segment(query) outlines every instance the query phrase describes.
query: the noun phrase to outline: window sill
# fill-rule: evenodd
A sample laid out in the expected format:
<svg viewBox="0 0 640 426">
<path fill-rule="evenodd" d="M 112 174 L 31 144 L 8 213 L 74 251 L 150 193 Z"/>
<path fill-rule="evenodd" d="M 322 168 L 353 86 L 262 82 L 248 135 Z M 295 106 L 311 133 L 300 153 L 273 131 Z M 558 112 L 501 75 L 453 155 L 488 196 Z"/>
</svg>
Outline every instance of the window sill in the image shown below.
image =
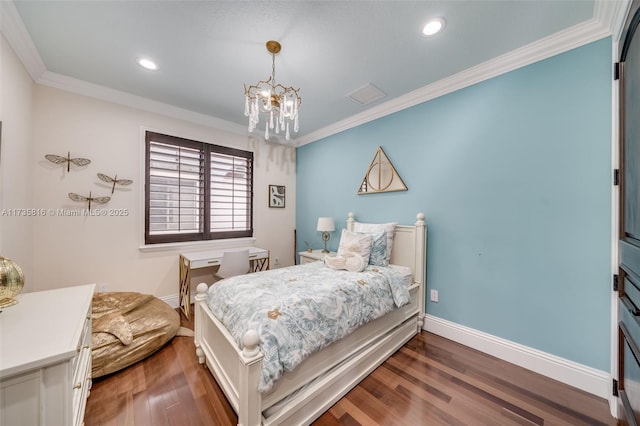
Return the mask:
<svg viewBox="0 0 640 426">
<path fill-rule="evenodd" d="M 223 248 L 228 248 L 253 246 L 256 238 L 250 237 L 245 238 L 241 238 L 217 240 L 198 241 L 152 244 L 142 244 L 139 248 L 139 252 L 160 252 L 198 250 L 204 251 L 207 250 L 213 250 Z"/>
</svg>

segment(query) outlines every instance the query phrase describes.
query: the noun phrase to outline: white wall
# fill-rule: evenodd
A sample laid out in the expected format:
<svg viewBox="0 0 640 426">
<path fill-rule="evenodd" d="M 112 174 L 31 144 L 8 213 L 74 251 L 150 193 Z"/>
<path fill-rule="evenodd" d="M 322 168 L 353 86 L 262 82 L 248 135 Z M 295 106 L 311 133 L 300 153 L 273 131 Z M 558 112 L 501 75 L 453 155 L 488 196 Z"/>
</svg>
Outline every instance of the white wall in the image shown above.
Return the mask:
<svg viewBox="0 0 640 426">
<path fill-rule="evenodd" d="M 33 271 L 34 291 L 89 283 L 106 284 L 108 291 L 136 291 L 164 297 L 178 294 L 178 248 L 156 251 L 141 251 L 143 181 L 141 177 L 142 154 L 141 147 L 144 128 L 177 136 L 254 151 L 254 229 L 255 245 L 270 250 L 272 267 L 277 256 L 281 266 L 293 264 L 294 255 L 293 238 L 295 218 L 295 151 L 291 148 L 267 145 L 246 137 L 168 117 L 35 84 L 33 111 L 33 147 L 25 172 L 33 177 L 32 193 L 35 207 L 48 210 L 45 216 L 29 219 L 33 232 Z M 68 197 L 69 192 L 86 195 L 91 191 L 93 196 L 109 195 L 110 189 L 96 177 L 98 172 L 134 180 L 133 185 L 118 189 L 104 209 L 127 209 L 127 216 L 73 217 L 52 214 L 50 210 L 67 212 L 81 208 L 82 204 L 71 201 Z M 65 168 L 53 165 L 44 158 L 45 154 L 66 155 L 69 151 L 72 157 L 83 157 L 92 160 L 90 165 L 67 172 Z M 287 185 L 287 208 L 270 210 L 267 205 L 267 184 Z M 211 269 L 195 274 L 193 281 L 211 280 Z M 191 247 L 189 251 L 201 251 L 207 247 Z M 11 185 L 5 185 L 5 191 L 12 189 Z"/>
<path fill-rule="evenodd" d="M 15 215 L 19 213 L 11 209 L 25 209 L 32 206 L 32 149 L 31 145 L 32 131 L 32 103 L 33 81 L 9 45 L 4 36 L 0 34 L 0 119 L 2 126 L 0 161 L 0 229 L 0 255 L 12 259 L 22 268 L 25 275 L 25 287 L 23 291 L 30 291 L 36 287 L 33 279 L 32 234 L 32 222 L 24 217 Z"/>
</svg>

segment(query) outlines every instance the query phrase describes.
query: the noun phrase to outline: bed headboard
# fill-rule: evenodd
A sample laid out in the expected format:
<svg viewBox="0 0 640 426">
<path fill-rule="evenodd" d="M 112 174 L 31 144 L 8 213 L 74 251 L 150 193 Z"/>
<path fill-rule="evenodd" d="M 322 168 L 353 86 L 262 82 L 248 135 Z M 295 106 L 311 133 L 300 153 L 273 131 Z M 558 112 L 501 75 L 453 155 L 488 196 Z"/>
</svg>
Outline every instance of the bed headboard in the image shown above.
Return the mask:
<svg viewBox="0 0 640 426">
<path fill-rule="evenodd" d="M 394 233 L 392 253 L 390 263 L 410 267 L 413 272 L 414 283 L 425 284 L 427 235 L 426 228 L 425 217 L 423 213 L 416 214 L 416 223 L 413 225 L 396 225 Z M 347 230 L 353 231 L 354 222 L 356 222 L 354 214 L 350 212 L 347 221 Z"/>
</svg>

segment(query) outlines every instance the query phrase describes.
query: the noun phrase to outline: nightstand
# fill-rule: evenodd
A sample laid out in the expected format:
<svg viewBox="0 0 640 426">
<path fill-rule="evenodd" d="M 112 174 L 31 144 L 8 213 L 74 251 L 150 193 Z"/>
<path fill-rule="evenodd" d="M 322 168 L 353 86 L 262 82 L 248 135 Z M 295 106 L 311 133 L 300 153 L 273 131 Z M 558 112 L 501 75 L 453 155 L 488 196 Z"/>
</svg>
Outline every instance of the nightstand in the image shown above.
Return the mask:
<svg viewBox="0 0 640 426">
<path fill-rule="evenodd" d="M 317 250 L 313 250 L 312 252 L 304 251 L 298 253 L 300 258 L 300 264 L 303 264 L 321 260 L 323 260 L 326 255 L 335 255 L 335 252 L 324 253 L 319 249 Z"/>
</svg>

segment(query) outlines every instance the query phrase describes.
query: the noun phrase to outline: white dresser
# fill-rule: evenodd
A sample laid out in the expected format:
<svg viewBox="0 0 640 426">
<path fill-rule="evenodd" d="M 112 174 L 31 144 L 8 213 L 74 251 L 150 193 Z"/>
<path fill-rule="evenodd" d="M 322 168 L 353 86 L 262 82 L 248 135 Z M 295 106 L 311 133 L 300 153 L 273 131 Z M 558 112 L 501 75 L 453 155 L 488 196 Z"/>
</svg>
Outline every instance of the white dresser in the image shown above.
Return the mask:
<svg viewBox="0 0 640 426">
<path fill-rule="evenodd" d="M 95 284 L 39 292 L 25 293 L 18 295 L 18 304 L 4 309 L 0 314 L 0 426 L 77 426 L 83 424 L 86 402 L 91 384 L 91 305 Z"/>
</svg>

